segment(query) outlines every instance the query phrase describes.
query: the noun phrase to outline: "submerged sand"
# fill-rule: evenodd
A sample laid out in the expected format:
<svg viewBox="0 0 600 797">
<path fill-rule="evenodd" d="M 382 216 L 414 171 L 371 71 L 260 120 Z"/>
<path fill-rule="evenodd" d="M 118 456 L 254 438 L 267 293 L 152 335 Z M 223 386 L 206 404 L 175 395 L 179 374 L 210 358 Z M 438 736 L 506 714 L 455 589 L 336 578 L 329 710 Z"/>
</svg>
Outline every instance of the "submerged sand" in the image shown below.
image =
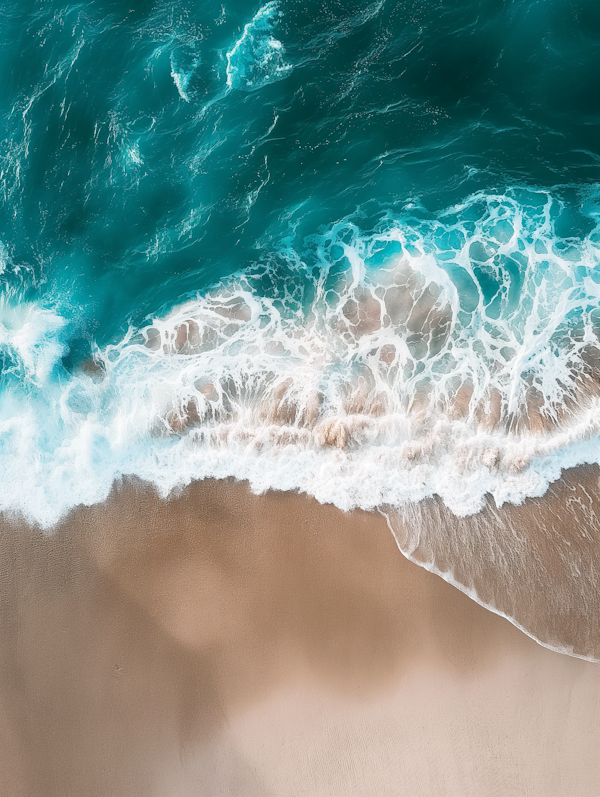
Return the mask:
<svg viewBox="0 0 600 797">
<path fill-rule="evenodd" d="M 359 512 L 347 514 L 301 495 L 276 493 L 256 497 L 241 483 L 207 481 L 195 484 L 174 500 L 162 501 L 141 483 L 118 488 L 107 504 L 77 511 L 51 536 L 5 520 L 0 533 L 0 794 L 10 797 L 109 797 L 206 797 L 257 795 L 443 797 L 596 797 L 600 792 L 600 666 L 543 649 L 511 625 L 401 555 L 382 515 Z"/>
</svg>

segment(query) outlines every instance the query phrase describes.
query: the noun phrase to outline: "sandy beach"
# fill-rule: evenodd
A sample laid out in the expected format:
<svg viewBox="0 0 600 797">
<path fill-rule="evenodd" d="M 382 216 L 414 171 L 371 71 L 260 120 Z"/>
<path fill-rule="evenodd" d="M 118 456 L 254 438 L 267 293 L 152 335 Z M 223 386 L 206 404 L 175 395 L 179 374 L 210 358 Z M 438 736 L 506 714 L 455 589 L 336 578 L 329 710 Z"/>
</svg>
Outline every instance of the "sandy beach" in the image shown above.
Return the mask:
<svg viewBox="0 0 600 797">
<path fill-rule="evenodd" d="M 0 797 L 600 797 L 600 0 L 0 0 Z"/>
<path fill-rule="evenodd" d="M 598 797 L 600 786 L 600 666 L 544 649 L 503 619 L 482 608 L 446 582 L 403 558 L 382 515 L 342 511 L 297 494 L 252 495 L 243 483 L 205 481 L 195 484 L 174 500 L 161 501 L 142 483 L 117 487 L 107 505 L 77 510 L 50 536 L 5 519 L 0 536 L 0 793 L 9 797 L 200 797 L 260 795 L 434 797 Z"/>
</svg>

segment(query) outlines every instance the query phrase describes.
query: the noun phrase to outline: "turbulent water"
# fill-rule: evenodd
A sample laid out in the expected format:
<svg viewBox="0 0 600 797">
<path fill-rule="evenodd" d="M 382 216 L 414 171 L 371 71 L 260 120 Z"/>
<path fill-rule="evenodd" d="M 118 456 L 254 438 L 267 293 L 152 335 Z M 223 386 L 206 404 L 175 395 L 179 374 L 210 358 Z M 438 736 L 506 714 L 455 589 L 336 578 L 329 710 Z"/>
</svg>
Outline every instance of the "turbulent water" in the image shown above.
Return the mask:
<svg viewBox="0 0 600 797">
<path fill-rule="evenodd" d="M 199 477 L 247 478 L 255 490 L 298 489 L 338 506 L 406 512 L 418 502 L 436 500 L 460 517 L 543 494 L 567 466 L 600 462 L 600 9 L 596 0 L 523 0 L 266 2 L 92 0 L 84 4 L 5 0 L 0 9 L 0 468 L 0 510 L 50 528 L 73 507 L 104 500 L 116 479 L 132 474 L 154 483 L 163 496 Z"/>
</svg>

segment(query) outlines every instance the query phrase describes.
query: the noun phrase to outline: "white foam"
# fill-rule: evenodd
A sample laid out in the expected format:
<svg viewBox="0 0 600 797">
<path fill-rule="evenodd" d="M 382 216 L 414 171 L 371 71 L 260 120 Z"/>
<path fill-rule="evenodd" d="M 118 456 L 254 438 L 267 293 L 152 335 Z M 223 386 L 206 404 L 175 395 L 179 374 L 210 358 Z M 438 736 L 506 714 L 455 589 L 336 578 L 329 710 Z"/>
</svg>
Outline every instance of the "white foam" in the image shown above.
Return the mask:
<svg viewBox="0 0 600 797">
<path fill-rule="evenodd" d="M 171 76 L 177 89 L 179 95 L 185 102 L 190 103 L 191 99 L 188 90 L 194 74 L 200 63 L 200 57 L 195 57 L 187 58 L 190 62 L 185 69 L 181 62 L 181 57 L 177 51 L 173 51 L 170 56 Z"/>
<path fill-rule="evenodd" d="M 227 65 L 226 70 L 227 87 L 238 89 L 252 90 L 286 77 L 293 67 L 285 61 L 285 49 L 282 43 L 272 35 L 277 20 L 280 14 L 278 1 L 273 0 L 259 9 L 250 22 L 245 25 L 240 37 L 226 54 Z"/>
<path fill-rule="evenodd" d="M 0 406 L 0 466 L 7 477 L 0 486 L 0 510 L 17 511 L 47 527 L 72 507 L 105 499 L 115 478 L 132 473 L 155 484 L 163 496 L 195 479 L 231 476 L 249 481 L 254 490 L 300 490 L 345 509 L 404 505 L 437 493 L 458 516 L 477 512 L 488 493 L 500 504 L 542 494 L 565 466 L 600 461 L 598 328 L 597 233 L 566 243 L 556 237 L 553 223 L 561 205 L 549 195 L 539 194 L 532 205 L 515 193 L 496 196 L 478 195 L 434 219 L 388 219 L 374 232 L 364 234 L 350 222 L 341 222 L 311 242 L 303 254 L 287 249 L 272 261 L 235 276 L 96 353 L 99 370 L 56 376 L 69 326 L 54 312 L 32 305 L 4 312 L 1 343 L 19 378 L 5 388 Z"/>
<path fill-rule="evenodd" d="M 0 302 L 0 351 L 10 363 L 9 367 L 5 367 L 5 373 L 12 371 L 15 375 L 19 375 L 25 383 L 31 382 L 39 385 L 46 382 L 59 361 L 68 350 L 63 337 L 66 324 L 65 320 L 51 310 L 41 307 L 30 301 L 14 306 L 5 300 Z"/>
</svg>

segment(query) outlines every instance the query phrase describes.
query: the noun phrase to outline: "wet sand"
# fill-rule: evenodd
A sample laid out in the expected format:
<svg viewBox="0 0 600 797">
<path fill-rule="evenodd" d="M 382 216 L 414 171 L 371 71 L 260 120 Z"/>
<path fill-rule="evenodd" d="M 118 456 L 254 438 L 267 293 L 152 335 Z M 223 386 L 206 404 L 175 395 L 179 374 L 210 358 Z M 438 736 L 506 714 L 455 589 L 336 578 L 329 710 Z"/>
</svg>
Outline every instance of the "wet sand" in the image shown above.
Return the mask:
<svg viewBox="0 0 600 797">
<path fill-rule="evenodd" d="M 491 606 L 523 628 L 536 639 L 551 648 L 600 662 L 600 468 L 596 465 L 570 469 L 539 499 L 529 500 L 520 505 L 506 504 L 499 510 L 490 496 L 483 512 L 463 518 L 454 517 L 439 498 L 428 499 L 401 511 L 390 510 L 388 515 L 393 532 L 402 551 L 413 561 L 442 575 L 485 606 Z"/>
<path fill-rule="evenodd" d="M 511 625 L 401 555 L 383 517 L 360 512 L 346 514 L 301 495 L 275 493 L 254 497 L 243 484 L 203 481 L 166 503 L 141 484 L 117 488 L 107 505 L 78 510 L 51 537 L 5 520 L 0 533 L 0 794 L 10 797 L 164 797 L 261 795 L 439 797 L 596 797 L 600 792 L 600 666 L 543 649 Z"/>
</svg>

